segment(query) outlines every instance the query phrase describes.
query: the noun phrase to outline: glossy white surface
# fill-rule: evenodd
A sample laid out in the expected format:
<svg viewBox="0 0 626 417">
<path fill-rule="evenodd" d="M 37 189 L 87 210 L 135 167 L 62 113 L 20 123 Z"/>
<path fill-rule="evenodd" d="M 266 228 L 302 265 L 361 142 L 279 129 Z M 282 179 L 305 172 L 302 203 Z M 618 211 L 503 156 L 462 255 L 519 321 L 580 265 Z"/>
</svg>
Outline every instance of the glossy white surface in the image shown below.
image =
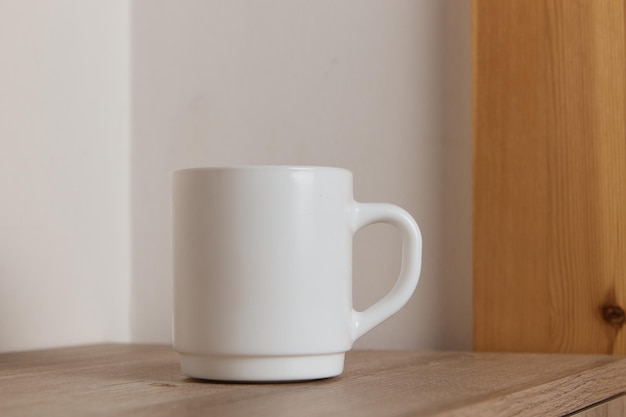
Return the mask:
<svg viewBox="0 0 626 417">
<path fill-rule="evenodd" d="M 303 371 L 295 374 L 281 366 L 262 366 L 247 378 L 242 377 L 240 357 L 283 359 L 284 364 L 290 369 L 299 356 L 305 362 L 311 362 L 311 356 L 337 354 L 348 351 L 356 339 L 399 310 L 413 293 L 419 277 L 421 261 L 421 237 L 416 223 L 407 212 L 395 205 L 358 203 L 353 200 L 352 174 L 342 168 L 253 166 L 247 167 L 189 169 L 173 173 L 174 320 L 174 346 L 183 356 L 183 370 L 190 376 L 212 379 L 241 379 L 270 380 L 314 378 L 337 375 L 337 366 L 328 368 L 326 376 Z M 385 298 L 362 313 L 352 309 L 352 238 L 357 229 L 376 222 L 387 222 L 398 228 L 403 240 L 402 270 L 397 283 Z M 205 357 L 205 363 L 193 372 L 190 357 L 195 357 L 193 363 L 203 363 L 198 357 Z M 237 364 L 230 368 L 216 365 L 221 360 Z M 233 368 L 232 375 L 224 370 Z"/>
<path fill-rule="evenodd" d="M 261 381 L 270 379 L 274 381 L 288 381 L 318 379 L 336 376 L 343 372 L 345 353 L 334 353 L 332 354 L 309 355 L 251 356 L 223 355 L 181 355 L 181 369 L 184 374 L 192 377 L 204 379 L 240 381 Z"/>
</svg>

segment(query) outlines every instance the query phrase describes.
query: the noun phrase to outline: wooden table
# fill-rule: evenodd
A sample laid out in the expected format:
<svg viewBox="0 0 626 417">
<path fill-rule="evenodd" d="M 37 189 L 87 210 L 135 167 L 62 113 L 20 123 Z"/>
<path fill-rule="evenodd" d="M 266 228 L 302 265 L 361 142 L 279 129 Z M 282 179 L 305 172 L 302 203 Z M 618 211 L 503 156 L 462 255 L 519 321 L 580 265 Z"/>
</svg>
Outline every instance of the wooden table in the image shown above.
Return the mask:
<svg viewBox="0 0 626 417">
<path fill-rule="evenodd" d="M 187 378 L 180 373 L 177 354 L 165 346 L 109 344 L 4 354 L 0 354 L 0 416 L 169 416 L 243 416 L 248 417 L 273 416 L 385 416 L 561 416 L 580 411 L 577 417 L 626 416 L 626 397 L 620 395 L 626 391 L 626 358 L 605 356 L 375 351 L 354 351 L 347 355 L 345 373 L 340 377 L 309 382 L 274 384 L 240 384 L 208 382 Z"/>
</svg>

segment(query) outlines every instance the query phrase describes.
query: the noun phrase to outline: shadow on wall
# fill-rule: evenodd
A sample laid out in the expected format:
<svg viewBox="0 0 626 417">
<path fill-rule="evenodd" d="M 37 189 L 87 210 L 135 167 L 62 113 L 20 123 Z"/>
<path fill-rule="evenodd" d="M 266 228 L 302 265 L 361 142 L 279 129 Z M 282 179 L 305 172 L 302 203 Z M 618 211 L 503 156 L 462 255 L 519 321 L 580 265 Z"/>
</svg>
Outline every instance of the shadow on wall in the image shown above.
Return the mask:
<svg viewBox="0 0 626 417">
<path fill-rule="evenodd" d="M 442 149 L 441 168 L 442 184 L 441 191 L 440 258 L 439 315 L 447 330 L 442 336 L 440 343 L 441 348 L 471 350 L 472 344 L 472 193 L 471 84 L 471 65 L 470 0 L 446 0 L 441 2 L 441 12 L 440 35 L 443 42 L 442 113 Z"/>
<path fill-rule="evenodd" d="M 424 272 L 416 295 L 403 311 L 362 339 L 358 347 L 463 349 L 471 347 L 470 186 L 469 65 L 469 1 L 407 0 L 285 1 L 281 0 L 220 2 L 134 0 L 133 4 L 132 179 L 132 259 L 131 330 L 133 340 L 143 342 L 169 342 L 171 335 L 170 171 L 181 167 L 238 164 L 297 164 L 342 166 L 354 171 L 356 199 L 362 201 L 388 201 L 404 207 L 419 221 L 425 240 Z M 355 245 L 355 303 L 366 305 L 392 287 L 398 268 L 398 239 L 392 231 L 376 226 L 361 233 Z"/>
</svg>

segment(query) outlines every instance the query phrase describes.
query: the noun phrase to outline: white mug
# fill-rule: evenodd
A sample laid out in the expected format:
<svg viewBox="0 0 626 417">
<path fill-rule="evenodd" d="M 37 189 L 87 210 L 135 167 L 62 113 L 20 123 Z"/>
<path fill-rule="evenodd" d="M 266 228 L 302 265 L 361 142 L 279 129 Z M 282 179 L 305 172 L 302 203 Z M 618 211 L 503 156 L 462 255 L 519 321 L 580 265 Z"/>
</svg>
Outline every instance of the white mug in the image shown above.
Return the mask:
<svg viewBox="0 0 626 417">
<path fill-rule="evenodd" d="M 360 203 L 353 200 L 352 172 L 340 168 L 292 166 L 242 166 L 186 169 L 173 172 L 174 349 L 180 353 L 182 373 L 201 379 L 237 381 L 275 381 L 316 379 L 342 374 L 345 352 L 350 350 L 355 340 L 394 314 L 409 300 L 418 282 L 421 265 L 421 237 L 418 226 L 410 215 L 398 206 L 382 203 Z M 395 285 L 385 297 L 361 313 L 352 308 L 352 243 L 354 233 L 363 226 L 380 222 L 391 224 L 399 230 L 403 241 L 402 269 Z"/>
</svg>

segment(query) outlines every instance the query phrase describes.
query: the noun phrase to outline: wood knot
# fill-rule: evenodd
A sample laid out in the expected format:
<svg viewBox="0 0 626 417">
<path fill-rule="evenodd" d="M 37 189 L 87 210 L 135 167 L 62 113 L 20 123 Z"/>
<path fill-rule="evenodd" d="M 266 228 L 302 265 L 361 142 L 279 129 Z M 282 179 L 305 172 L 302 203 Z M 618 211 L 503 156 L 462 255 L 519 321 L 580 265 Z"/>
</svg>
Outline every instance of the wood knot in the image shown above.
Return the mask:
<svg viewBox="0 0 626 417">
<path fill-rule="evenodd" d="M 612 325 L 619 326 L 623 325 L 626 321 L 626 313 L 623 308 L 617 305 L 606 305 L 602 307 L 602 316 L 605 322 Z"/>
</svg>

